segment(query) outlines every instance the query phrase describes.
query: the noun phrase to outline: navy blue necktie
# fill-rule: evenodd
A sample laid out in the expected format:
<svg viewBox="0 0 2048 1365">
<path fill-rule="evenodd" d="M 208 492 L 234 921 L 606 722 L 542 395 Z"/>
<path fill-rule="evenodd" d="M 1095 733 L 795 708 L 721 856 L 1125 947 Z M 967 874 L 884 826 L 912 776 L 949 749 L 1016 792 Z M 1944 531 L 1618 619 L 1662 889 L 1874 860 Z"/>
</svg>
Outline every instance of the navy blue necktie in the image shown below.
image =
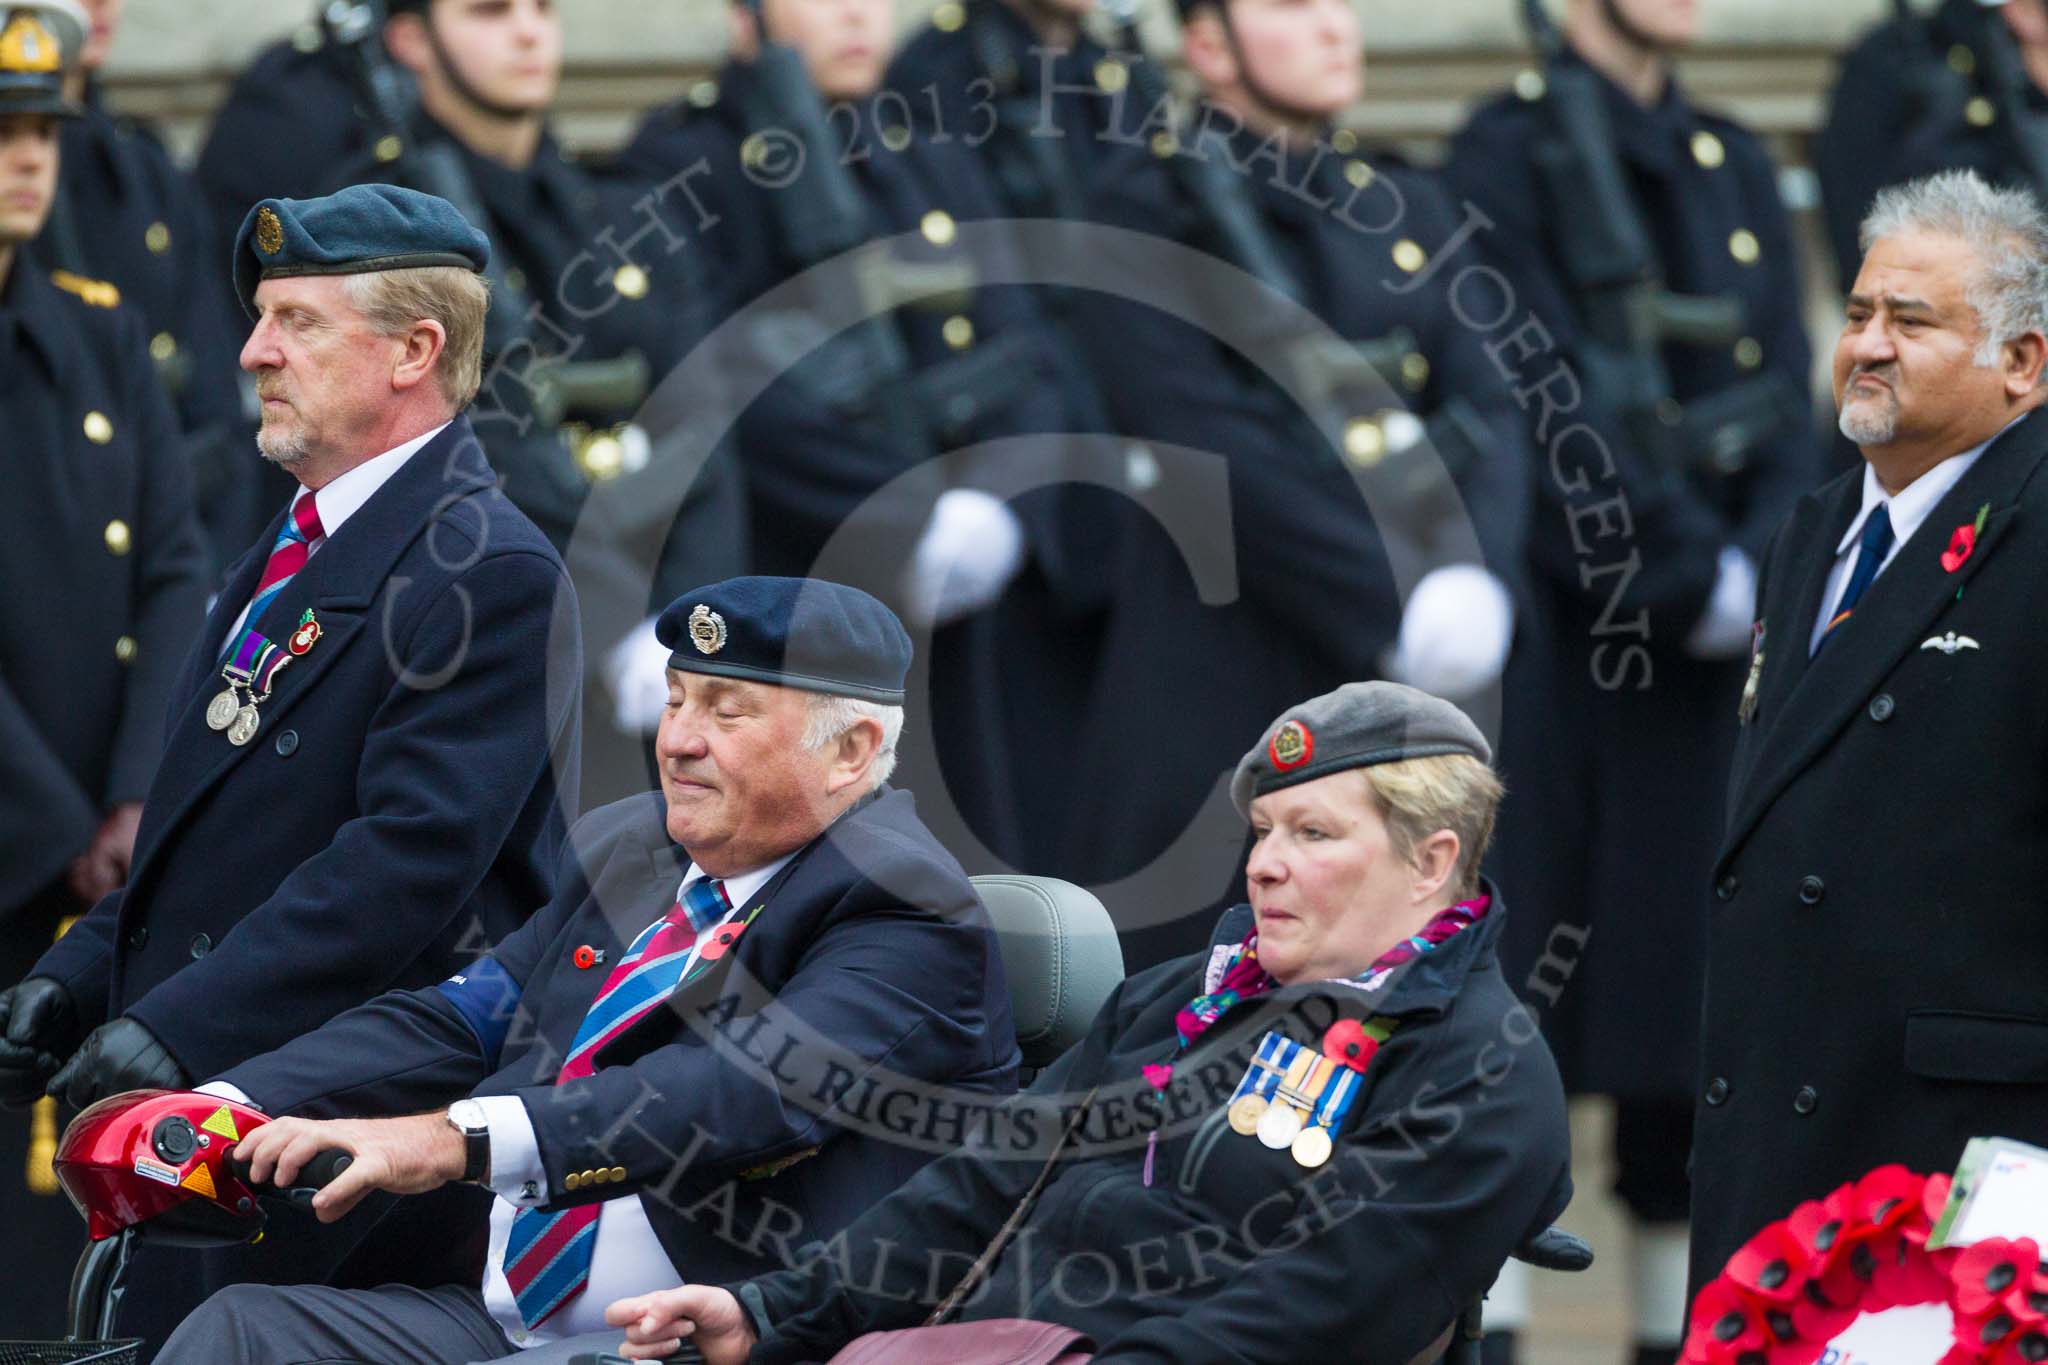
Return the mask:
<svg viewBox="0 0 2048 1365">
<path fill-rule="evenodd" d="M 1834 613 L 1815 646 L 1815 654 L 1836 629 L 1849 619 L 1858 603 L 1876 576 L 1894 542 L 1894 535 L 1888 512 L 1888 504 L 1879 504 L 1870 514 L 1860 537 L 1858 555 L 1850 577 Z"/>
</svg>

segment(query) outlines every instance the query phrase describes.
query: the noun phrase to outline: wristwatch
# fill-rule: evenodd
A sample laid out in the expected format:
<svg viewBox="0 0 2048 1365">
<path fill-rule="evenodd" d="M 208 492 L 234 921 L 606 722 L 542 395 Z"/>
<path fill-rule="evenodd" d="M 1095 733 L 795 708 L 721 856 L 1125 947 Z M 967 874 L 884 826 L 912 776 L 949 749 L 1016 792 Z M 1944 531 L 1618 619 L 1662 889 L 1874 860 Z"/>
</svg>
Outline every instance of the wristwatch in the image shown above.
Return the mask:
<svg viewBox="0 0 2048 1365">
<path fill-rule="evenodd" d="M 483 1106 L 475 1099 L 463 1099 L 451 1104 L 446 1115 L 448 1122 L 462 1134 L 465 1145 L 465 1164 L 461 1179 L 464 1183 L 487 1184 L 490 1172 L 490 1144 L 488 1120 Z"/>
</svg>

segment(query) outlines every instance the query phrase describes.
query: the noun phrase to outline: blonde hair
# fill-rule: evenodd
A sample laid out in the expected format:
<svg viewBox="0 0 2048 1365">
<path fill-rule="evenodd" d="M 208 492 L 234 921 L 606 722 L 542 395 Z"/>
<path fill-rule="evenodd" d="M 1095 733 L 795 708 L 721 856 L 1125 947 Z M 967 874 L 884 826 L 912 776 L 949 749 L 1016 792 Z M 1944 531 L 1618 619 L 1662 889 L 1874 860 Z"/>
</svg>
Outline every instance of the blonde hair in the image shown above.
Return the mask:
<svg viewBox="0 0 2048 1365">
<path fill-rule="evenodd" d="M 469 405 L 481 385 L 484 327 L 489 299 L 488 285 L 482 276 L 459 266 L 425 266 L 356 274 L 345 277 L 344 294 L 378 336 L 393 336 L 426 319 L 438 322 L 447 334 L 444 350 L 435 369 L 440 391 L 458 412 Z"/>
<path fill-rule="evenodd" d="M 1420 844 L 1438 831 L 1448 829 L 1458 836 L 1461 852 L 1451 880 L 1458 900 L 1468 899 L 1479 893 L 1479 865 L 1491 840 L 1498 808 L 1506 788 L 1491 766 L 1466 754 L 1449 754 L 1409 759 L 1359 768 L 1370 799 L 1386 825 L 1393 848 L 1400 857 L 1412 863 Z"/>
</svg>

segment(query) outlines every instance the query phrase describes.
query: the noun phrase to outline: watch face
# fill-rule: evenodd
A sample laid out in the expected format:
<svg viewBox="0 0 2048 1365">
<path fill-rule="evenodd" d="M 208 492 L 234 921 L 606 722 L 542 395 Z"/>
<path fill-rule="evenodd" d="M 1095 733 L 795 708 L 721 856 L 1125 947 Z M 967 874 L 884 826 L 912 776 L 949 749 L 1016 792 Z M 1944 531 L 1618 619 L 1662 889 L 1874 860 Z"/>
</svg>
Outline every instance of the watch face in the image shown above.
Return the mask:
<svg viewBox="0 0 2048 1365">
<path fill-rule="evenodd" d="M 457 1127 L 466 1131 L 480 1131 L 486 1129 L 488 1125 L 480 1105 L 473 1100 L 462 1100 L 451 1105 L 448 1111 L 448 1117 Z"/>
</svg>

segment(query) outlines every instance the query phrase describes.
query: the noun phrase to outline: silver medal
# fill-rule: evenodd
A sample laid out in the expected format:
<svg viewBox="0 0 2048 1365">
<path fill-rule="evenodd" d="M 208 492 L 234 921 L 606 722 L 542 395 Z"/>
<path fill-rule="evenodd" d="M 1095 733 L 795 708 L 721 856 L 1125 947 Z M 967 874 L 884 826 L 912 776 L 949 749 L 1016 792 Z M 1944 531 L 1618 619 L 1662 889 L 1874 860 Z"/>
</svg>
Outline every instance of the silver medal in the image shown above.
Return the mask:
<svg viewBox="0 0 2048 1365">
<path fill-rule="evenodd" d="M 225 690 L 213 698 L 206 711 L 206 722 L 210 728 L 217 731 L 226 729 L 234 720 L 239 709 L 239 703 L 233 687 Z"/>
<path fill-rule="evenodd" d="M 1283 1102 L 1272 1104 L 1260 1119 L 1256 1128 L 1256 1135 L 1262 1144 L 1274 1150 L 1287 1150 L 1302 1130 L 1302 1114 L 1291 1105 Z"/>
<path fill-rule="evenodd" d="M 251 703 L 240 708 L 228 730 L 228 737 L 231 743 L 237 746 L 243 746 L 249 743 L 257 732 L 260 722 L 260 717 L 256 707 Z"/>
</svg>

